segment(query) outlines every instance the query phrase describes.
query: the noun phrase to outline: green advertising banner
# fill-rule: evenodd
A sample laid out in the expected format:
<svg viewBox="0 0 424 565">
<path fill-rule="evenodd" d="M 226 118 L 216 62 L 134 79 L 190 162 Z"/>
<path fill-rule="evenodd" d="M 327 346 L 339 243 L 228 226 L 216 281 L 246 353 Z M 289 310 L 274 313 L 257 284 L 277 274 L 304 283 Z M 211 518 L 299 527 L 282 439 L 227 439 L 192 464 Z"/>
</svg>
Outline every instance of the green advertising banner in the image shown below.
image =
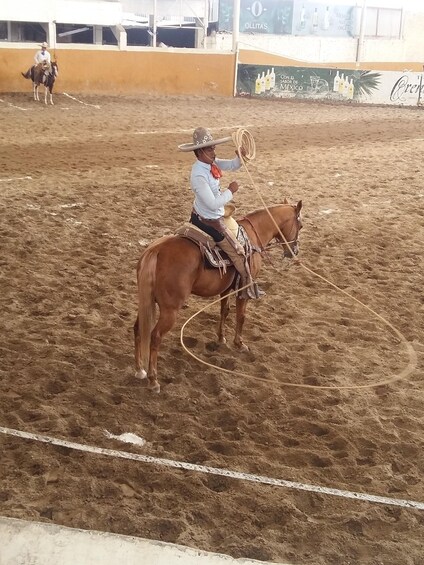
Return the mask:
<svg viewBox="0 0 424 565">
<path fill-rule="evenodd" d="M 262 65 L 247 65 L 239 64 L 238 68 L 237 81 L 237 95 L 269 99 L 285 99 L 324 100 L 329 102 L 379 104 L 384 104 L 400 106 L 421 106 L 424 99 L 424 72 L 402 71 L 384 71 L 349 69 L 304 68 L 294 67 L 270 67 Z"/>
<path fill-rule="evenodd" d="M 382 75 L 378 72 L 358 70 L 342 70 L 319 68 L 280 67 L 268 67 L 261 65 L 246 65 L 240 64 L 238 68 L 237 85 L 237 96 L 253 96 L 267 98 L 295 98 L 322 99 L 336 101 L 360 101 L 378 91 Z"/>
</svg>

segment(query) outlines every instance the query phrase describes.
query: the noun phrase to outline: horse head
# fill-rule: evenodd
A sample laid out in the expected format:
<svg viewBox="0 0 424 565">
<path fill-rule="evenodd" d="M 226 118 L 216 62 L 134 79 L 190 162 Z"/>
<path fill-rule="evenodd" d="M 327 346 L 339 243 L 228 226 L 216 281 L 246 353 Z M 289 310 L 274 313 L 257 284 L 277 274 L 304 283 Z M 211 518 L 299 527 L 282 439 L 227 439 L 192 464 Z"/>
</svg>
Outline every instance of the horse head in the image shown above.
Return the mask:
<svg viewBox="0 0 424 565">
<path fill-rule="evenodd" d="M 273 214 L 275 222 L 279 226 L 274 238 L 284 246 L 283 257 L 291 258 L 299 253 L 299 233 L 302 227 L 302 219 L 301 215 L 302 203 L 301 199 L 296 205 L 289 205 L 285 199 L 284 205 L 274 207 L 275 214 Z"/>
<path fill-rule="evenodd" d="M 299 233 L 302 226 L 301 212 L 302 206 L 302 200 L 295 205 L 291 205 L 285 200 L 282 204 L 273 206 L 250 213 L 239 221 L 247 230 L 255 245 L 264 251 L 271 246 L 275 246 L 271 243 L 274 239 L 277 245 L 281 245 L 284 249 L 283 256 L 290 258 L 298 254 L 299 250 Z"/>
</svg>

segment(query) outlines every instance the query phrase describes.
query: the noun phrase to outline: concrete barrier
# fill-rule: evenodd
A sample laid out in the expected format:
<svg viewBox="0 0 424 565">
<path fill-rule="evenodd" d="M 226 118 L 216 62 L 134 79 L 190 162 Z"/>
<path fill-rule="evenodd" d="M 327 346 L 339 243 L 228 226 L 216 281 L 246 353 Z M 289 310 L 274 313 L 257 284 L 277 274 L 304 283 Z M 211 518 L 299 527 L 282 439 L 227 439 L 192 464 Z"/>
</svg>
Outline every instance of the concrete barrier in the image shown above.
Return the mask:
<svg viewBox="0 0 424 565">
<path fill-rule="evenodd" d="M 117 565 L 194 565 L 259 565 L 265 563 L 255 560 L 235 559 L 225 555 L 206 552 L 177 545 L 139 538 L 96 531 L 88 531 L 50 524 L 0 517 L 0 565 Z"/>
<path fill-rule="evenodd" d="M 116 48 L 112 50 L 94 46 L 87 46 L 73 49 L 59 48 L 51 50 L 52 59 L 58 60 L 59 74 L 54 90 L 58 92 L 121 95 L 134 95 L 147 94 L 176 95 L 233 96 L 236 59 L 235 54 L 230 53 L 183 49 L 153 49 L 147 48 L 143 51 L 120 51 Z M 27 92 L 32 90 L 31 81 L 26 80 L 20 75 L 32 65 L 36 46 L 32 50 L 24 44 L 3 45 L 0 41 L 0 92 Z"/>
</svg>

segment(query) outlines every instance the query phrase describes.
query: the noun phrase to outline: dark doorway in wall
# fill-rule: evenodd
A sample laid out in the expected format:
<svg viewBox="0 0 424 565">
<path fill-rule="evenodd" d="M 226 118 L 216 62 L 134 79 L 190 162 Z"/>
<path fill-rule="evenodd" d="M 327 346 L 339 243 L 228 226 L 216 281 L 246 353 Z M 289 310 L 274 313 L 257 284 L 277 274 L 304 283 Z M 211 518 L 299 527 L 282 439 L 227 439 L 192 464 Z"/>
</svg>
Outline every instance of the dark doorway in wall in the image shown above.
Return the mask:
<svg viewBox="0 0 424 565">
<path fill-rule="evenodd" d="M 8 38 L 7 22 L 1 21 L 0 22 L 0 40 L 7 40 Z"/>
<path fill-rule="evenodd" d="M 102 40 L 104 45 L 118 45 L 118 41 L 116 37 L 112 31 L 111 28 L 107 27 L 103 27 L 102 30 Z"/>
<path fill-rule="evenodd" d="M 195 29 L 188 29 L 183 27 L 167 28 L 163 28 L 159 27 L 157 31 L 157 46 L 161 42 L 170 47 L 183 48 L 195 48 Z"/>
<path fill-rule="evenodd" d="M 124 28 L 127 33 L 127 45 L 134 46 L 149 46 L 151 42 L 151 37 L 148 32 L 147 28 L 139 28 L 133 27 L 135 28 Z"/>
<path fill-rule="evenodd" d="M 57 23 L 56 26 L 57 43 L 70 43 L 89 44 L 93 44 L 93 26 L 89 26 L 82 24 L 65 24 Z"/>
<path fill-rule="evenodd" d="M 40 23 L 32 22 L 11 22 L 11 37 L 7 38 L 11 41 L 32 42 L 41 43 L 47 40 L 47 36 L 45 31 Z"/>
</svg>

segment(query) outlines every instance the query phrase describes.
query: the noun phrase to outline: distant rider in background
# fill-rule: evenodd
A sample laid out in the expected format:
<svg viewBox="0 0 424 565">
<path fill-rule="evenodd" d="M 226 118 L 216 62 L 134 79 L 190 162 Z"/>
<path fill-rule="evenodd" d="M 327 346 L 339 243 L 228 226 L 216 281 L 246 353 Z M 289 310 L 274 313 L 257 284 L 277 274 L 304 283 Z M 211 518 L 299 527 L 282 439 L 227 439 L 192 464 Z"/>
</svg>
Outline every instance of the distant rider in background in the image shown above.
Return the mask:
<svg viewBox="0 0 424 565">
<path fill-rule="evenodd" d="M 37 65 L 42 65 L 43 70 L 46 75 L 50 72 L 51 68 L 51 57 L 49 51 L 47 50 L 48 46 L 47 42 L 42 42 L 44 43 L 40 44 L 41 49 L 36 52 L 34 57 L 35 65 L 29 68 L 26 73 L 21 73 L 24 78 L 30 78 L 32 69 Z"/>
</svg>

